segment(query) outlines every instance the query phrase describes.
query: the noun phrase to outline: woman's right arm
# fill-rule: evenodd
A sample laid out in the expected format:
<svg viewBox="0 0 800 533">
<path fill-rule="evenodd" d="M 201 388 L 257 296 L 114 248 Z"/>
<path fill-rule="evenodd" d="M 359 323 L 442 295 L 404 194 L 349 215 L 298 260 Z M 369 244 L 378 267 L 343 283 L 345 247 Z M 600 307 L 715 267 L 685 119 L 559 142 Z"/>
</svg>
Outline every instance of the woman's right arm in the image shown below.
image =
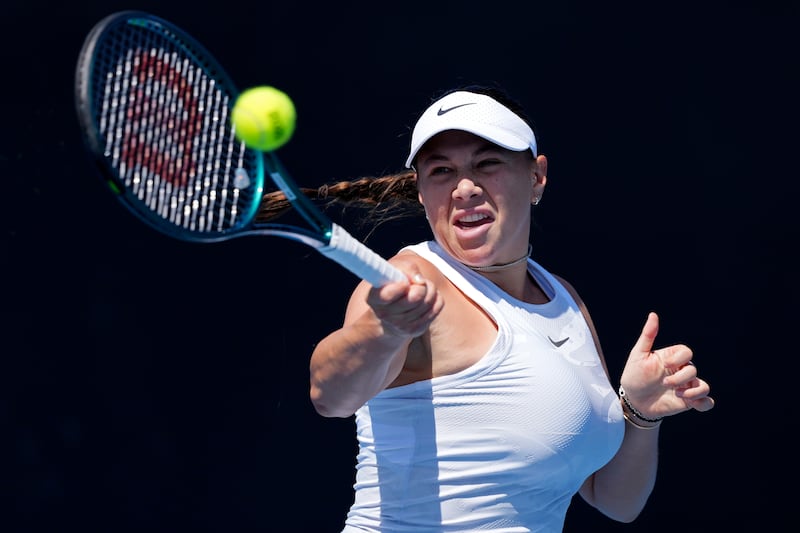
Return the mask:
<svg viewBox="0 0 800 533">
<path fill-rule="evenodd" d="M 402 254 L 391 261 L 408 275 L 409 281 L 395 282 L 379 287 L 374 287 L 362 281 L 350 297 L 343 326 L 320 341 L 312 353 L 310 365 L 310 398 L 318 413 L 327 417 L 348 417 L 375 395 L 392 383 L 402 370 L 411 341 L 424 333 L 443 307 L 442 298 L 432 283 L 423 278 L 415 262 Z"/>
</svg>

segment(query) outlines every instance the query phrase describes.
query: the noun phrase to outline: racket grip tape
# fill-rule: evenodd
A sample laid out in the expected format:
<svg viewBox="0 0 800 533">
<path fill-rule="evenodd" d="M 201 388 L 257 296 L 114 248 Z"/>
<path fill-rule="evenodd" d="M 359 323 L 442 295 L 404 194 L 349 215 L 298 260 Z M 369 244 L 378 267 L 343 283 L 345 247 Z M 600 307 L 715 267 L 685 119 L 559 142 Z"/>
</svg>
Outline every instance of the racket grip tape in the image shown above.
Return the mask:
<svg viewBox="0 0 800 533">
<path fill-rule="evenodd" d="M 317 250 L 330 259 L 338 263 L 372 285 L 378 287 L 394 281 L 401 281 L 407 279 L 406 275 L 368 247 L 353 237 L 339 225 L 333 223 L 331 229 L 332 235 L 328 244 Z"/>
</svg>

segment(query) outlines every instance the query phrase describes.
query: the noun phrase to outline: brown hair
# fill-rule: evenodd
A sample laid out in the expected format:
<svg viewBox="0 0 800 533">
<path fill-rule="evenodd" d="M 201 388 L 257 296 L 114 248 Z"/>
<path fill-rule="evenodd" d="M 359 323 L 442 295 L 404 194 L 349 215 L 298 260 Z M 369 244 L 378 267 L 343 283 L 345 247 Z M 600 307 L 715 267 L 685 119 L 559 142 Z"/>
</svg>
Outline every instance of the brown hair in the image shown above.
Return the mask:
<svg viewBox="0 0 800 533">
<path fill-rule="evenodd" d="M 314 188 L 301 188 L 302 193 L 325 208 L 334 204 L 367 209 L 367 218 L 380 222 L 402 217 L 421 215 L 424 211 L 418 200 L 416 184 L 416 174 L 412 169 L 379 177 L 364 177 L 349 181 L 341 181 Z M 264 195 L 256 217 L 256 222 L 266 222 L 278 217 L 290 209 L 291 205 L 281 191 L 275 191 Z"/>
</svg>

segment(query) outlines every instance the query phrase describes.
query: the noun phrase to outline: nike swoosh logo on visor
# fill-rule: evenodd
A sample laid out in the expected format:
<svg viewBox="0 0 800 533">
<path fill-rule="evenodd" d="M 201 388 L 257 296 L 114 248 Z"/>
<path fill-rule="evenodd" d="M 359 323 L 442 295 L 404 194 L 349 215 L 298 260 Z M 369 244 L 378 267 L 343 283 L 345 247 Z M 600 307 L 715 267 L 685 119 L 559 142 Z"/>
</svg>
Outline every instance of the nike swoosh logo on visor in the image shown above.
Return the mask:
<svg viewBox="0 0 800 533">
<path fill-rule="evenodd" d="M 445 114 L 453 110 L 464 106 L 477 104 L 475 103 L 477 102 L 470 102 L 472 103 L 467 103 L 456 105 L 452 107 L 445 109 L 442 106 L 437 112 L 437 116 L 440 116 Z"/>
</svg>

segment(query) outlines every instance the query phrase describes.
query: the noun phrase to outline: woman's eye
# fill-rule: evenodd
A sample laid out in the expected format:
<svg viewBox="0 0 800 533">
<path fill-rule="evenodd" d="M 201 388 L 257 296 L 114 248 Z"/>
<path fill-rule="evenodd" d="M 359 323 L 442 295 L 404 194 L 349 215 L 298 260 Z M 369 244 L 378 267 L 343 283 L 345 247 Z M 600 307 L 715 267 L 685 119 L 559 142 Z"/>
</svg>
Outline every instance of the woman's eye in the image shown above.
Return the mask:
<svg viewBox="0 0 800 533">
<path fill-rule="evenodd" d="M 500 163 L 500 161 L 495 159 L 487 159 L 481 161 L 477 163 L 478 168 L 483 168 L 498 164 Z"/>
<path fill-rule="evenodd" d="M 436 167 L 432 169 L 431 168 L 430 174 L 433 175 L 439 175 L 448 173 L 451 170 L 447 167 Z"/>
</svg>

